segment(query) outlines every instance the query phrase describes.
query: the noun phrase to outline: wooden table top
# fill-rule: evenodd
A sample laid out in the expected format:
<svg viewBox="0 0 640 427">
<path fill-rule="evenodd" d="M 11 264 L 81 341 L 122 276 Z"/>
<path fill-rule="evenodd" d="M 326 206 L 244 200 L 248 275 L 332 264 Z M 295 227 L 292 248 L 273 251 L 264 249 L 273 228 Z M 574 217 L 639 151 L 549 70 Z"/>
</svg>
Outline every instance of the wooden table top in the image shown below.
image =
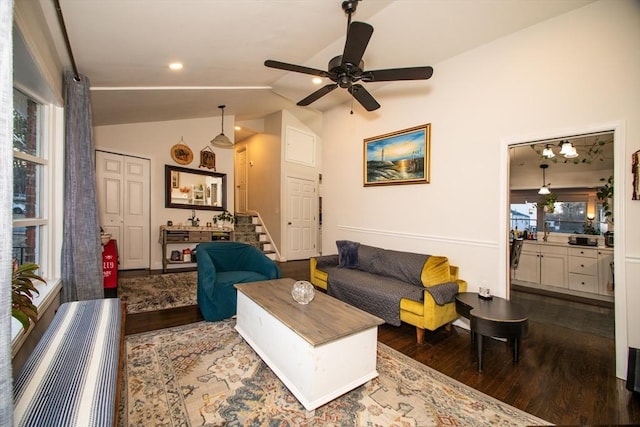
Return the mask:
<svg viewBox="0 0 640 427">
<path fill-rule="evenodd" d="M 298 304 L 291 295 L 292 285 L 297 281 L 290 278 L 277 279 L 257 282 L 235 284 L 237 289 L 313 346 L 317 346 L 383 324 L 383 320 L 366 312 L 316 290 L 314 298 L 309 304 Z"/>
</svg>

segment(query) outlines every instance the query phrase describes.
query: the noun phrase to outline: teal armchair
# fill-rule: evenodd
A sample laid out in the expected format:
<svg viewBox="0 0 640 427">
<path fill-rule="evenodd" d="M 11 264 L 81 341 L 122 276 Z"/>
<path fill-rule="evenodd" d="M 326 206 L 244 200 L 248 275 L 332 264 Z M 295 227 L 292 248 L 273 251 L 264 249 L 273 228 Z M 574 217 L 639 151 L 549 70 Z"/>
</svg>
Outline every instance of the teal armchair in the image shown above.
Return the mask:
<svg viewBox="0 0 640 427">
<path fill-rule="evenodd" d="M 198 273 L 197 296 L 197 303 L 204 318 L 208 321 L 217 321 L 229 318 L 236 314 L 237 294 L 234 284 L 275 279 L 280 278 L 280 271 L 276 263 L 255 247 L 244 243 L 236 242 L 210 242 L 197 245 L 196 252 Z"/>
</svg>

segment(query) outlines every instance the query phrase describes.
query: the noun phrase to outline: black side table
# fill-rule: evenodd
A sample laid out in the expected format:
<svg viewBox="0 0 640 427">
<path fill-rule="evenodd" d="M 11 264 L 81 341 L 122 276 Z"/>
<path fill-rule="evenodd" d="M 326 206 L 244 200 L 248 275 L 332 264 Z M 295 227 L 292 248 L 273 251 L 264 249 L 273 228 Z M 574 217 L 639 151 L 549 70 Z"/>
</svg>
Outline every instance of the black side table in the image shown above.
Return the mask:
<svg viewBox="0 0 640 427">
<path fill-rule="evenodd" d="M 528 321 L 525 310 L 520 306 L 505 299 L 494 296 L 490 299 L 483 299 L 476 293 L 459 293 L 456 297 L 456 310 L 458 314 L 470 320 L 472 342 L 476 342 L 478 366 L 478 372 L 482 372 L 483 336 L 505 338 L 513 342 L 513 362 L 518 363 L 520 341 L 522 334 L 527 331 Z"/>
</svg>

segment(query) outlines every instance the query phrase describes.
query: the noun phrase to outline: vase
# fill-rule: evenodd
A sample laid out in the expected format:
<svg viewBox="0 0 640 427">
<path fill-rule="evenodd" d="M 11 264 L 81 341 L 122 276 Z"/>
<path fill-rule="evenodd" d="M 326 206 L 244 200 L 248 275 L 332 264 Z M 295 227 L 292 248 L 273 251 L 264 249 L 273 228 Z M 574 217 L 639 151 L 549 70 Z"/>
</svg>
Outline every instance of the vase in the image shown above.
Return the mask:
<svg viewBox="0 0 640 427">
<path fill-rule="evenodd" d="M 298 281 L 293 284 L 291 293 L 294 300 L 301 304 L 307 304 L 313 300 L 315 292 L 313 286 L 310 282 L 306 281 Z"/>
</svg>

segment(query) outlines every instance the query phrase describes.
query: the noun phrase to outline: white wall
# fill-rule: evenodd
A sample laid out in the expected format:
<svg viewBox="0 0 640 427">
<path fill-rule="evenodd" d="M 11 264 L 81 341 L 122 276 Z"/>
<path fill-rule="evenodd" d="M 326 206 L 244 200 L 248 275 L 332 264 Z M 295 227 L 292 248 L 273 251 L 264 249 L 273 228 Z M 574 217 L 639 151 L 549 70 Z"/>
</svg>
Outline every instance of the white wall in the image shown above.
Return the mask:
<svg viewBox="0 0 640 427">
<path fill-rule="evenodd" d="M 282 142 L 283 146 L 281 152 L 282 173 L 280 177 L 282 190 L 281 209 L 283 213 L 281 220 L 282 234 L 282 247 L 280 252 L 286 260 L 295 251 L 295 247 L 300 243 L 304 247 L 304 242 L 296 242 L 290 241 L 288 222 L 296 215 L 300 216 L 301 212 L 293 213 L 291 203 L 293 197 L 289 193 L 290 189 L 288 184 L 289 178 L 293 178 L 312 182 L 317 190 L 321 165 L 322 138 L 314 132 L 311 128 L 301 121 L 290 111 L 283 111 L 281 127 Z M 302 133 L 312 137 L 314 146 L 309 152 L 306 147 L 296 146 L 297 142 L 288 136 L 289 131 Z M 310 215 L 314 217 L 316 228 L 319 223 L 319 217 L 315 215 L 318 211 L 318 196 L 317 192 Z M 304 163 L 292 160 L 293 152 L 303 150 L 305 157 Z M 311 240 L 310 245 L 317 249 L 319 243 Z M 317 240 L 317 234 L 308 238 Z M 304 248 L 296 248 L 299 250 Z"/>
<path fill-rule="evenodd" d="M 640 304 L 640 237 L 640 202 L 631 201 L 630 154 L 640 148 L 640 12 L 640 2 L 627 0 L 613 2 L 604 0 L 542 23 L 437 64 L 432 79 L 418 84 L 401 82 L 393 83 L 375 93 L 382 106 L 377 112 L 367 113 L 360 108 L 351 116 L 347 105 L 325 113 L 323 137 L 323 247 L 325 253 L 335 253 L 335 239 L 350 239 L 388 248 L 447 255 L 453 264 L 460 266 L 460 277 L 469 281 L 470 290 L 475 290 L 485 280 L 495 295 L 507 294 L 507 144 L 534 140 L 531 136 L 561 136 L 565 132 L 582 129 L 591 130 L 610 123 L 618 126 L 615 144 L 618 151 L 616 197 L 616 331 L 618 376 L 626 372 L 626 344 L 640 348 L 640 311 L 632 309 Z M 432 123 L 431 160 L 431 184 L 421 185 L 362 187 L 363 139 L 418 125 Z M 413 85 L 417 90 L 402 90 L 404 85 Z"/>
<path fill-rule="evenodd" d="M 209 118 L 103 126 L 94 127 L 95 149 L 150 159 L 150 210 L 151 214 L 150 223 L 150 269 L 162 269 L 162 252 L 159 240 L 159 227 L 170 220 L 175 224 L 185 223 L 192 210 L 165 208 L 165 183 L 164 168 L 166 164 L 180 166 L 171 159 L 170 148 L 183 140 L 186 145 L 190 147 L 194 155 L 193 162 L 185 167 L 197 170 L 199 163 L 199 152 L 211 143 L 208 142 L 220 132 L 220 117 Z M 212 147 L 216 155 L 216 172 L 227 173 L 227 210 L 234 212 L 234 150 Z M 196 210 L 196 216 L 204 223 L 211 221 L 217 211 Z M 232 115 L 225 123 L 224 133 L 232 139 L 234 118 Z M 204 168 L 205 172 L 211 170 Z"/>
<path fill-rule="evenodd" d="M 273 240 L 272 242 L 277 248 L 281 260 L 285 260 L 287 252 L 287 190 L 286 185 L 287 177 L 291 177 L 310 180 L 317 184 L 321 161 L 321 138 L 309 127 L 298 119 L 292 112 L 284 110 L 270 115 L 264 119 L 264 132 L 253 136 L 239 143 L 238 147 L 246 146 L 249 165 L 248 170 L 248 178 L 249 210 L 258 211 Z M 314 165 L 308 165 L 287 160 L 286 136 L 288 127 L 313 135 L 315 143 Z"/>
<path fill-rule="evenodd" d="M 281 197 L 280 178 L 282 165 L 280 161 L 281 155 L 281 135 L 280 130 L 282 118 L 282 111 L 267 116 L 264 121 L 264 132 L 253 136 L 238 145 L 246 145 L 248 166 L 247 173 L 248 201 L 248 209 L 259 213 L 273 240 L 272 242 L 278 249 L 281 245 L 281 225 L 280 202 Z M 265 188 L 270 189 L 265 192 Z"/>
</svg>

